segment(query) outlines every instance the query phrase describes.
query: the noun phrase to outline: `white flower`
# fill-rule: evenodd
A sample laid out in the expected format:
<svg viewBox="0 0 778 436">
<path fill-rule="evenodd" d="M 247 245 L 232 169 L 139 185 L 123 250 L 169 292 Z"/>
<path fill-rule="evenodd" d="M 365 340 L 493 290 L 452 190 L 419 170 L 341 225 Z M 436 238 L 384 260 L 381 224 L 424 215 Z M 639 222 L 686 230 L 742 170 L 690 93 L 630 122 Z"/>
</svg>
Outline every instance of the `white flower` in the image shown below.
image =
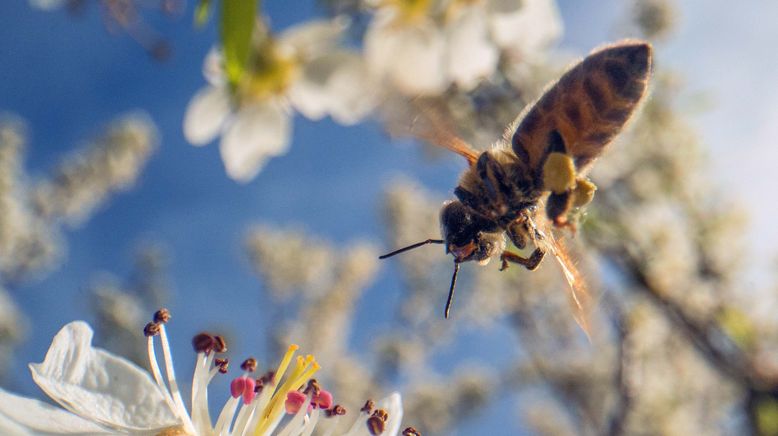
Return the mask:
<svg viewBox="0 0 778 436">
<path fill-rule="evenodd" d="M 30 365 L 34 380 L 62 409 L 0 389 L 0 435 L 65 434 L 97 435 L 101 434 L 162 435 L 240 435 L 247 434 L 310 435 L 321 418 L 340 420 L 346 411 L 332 402 L 332 395 L 323 389 L 310 377 L 320 368 L 312 356 L 293 358 L 297 347 L 291 346 L 276 369 L 259 379 L 251 377 L 257 362 L 249 358 L 242 364 L 243 374 L 233 379 L 230 388 L 232 393 L 213 424 L 208 406 L 207 386 L 218 373 L 226 371 L 226 359 L 215 358 L 216 354 L 225 350 L 224 342 L 217 336 L 202 333 L 193 338 L 193 346 L 198 350 L 188 410 L 185 405 L 176 379 L 164 324 L 170 317 L 165 310 L 155 313 L 155 321 L 146 326 L 150 364 L 153 377 L 129 361 L 91 345 L 93 332 L 86 323 L 78 321 L 67 324 L 54 338 L 43 363 Z M 377 434 L 397 436 L 402 417 L 400 394 L 395 393 L 378 403 L 378 411 L 363 410 L 345 435 L 351 436 Z M 154 340 L 159 336 L 164 362 L 165 381 L 157 361 Z"/>
<path fill-rule="evenodd" d="M 238 85 L 231 91 L 225 82 L 218 53 L 214 51 L 205 59 L 205 75 L 210 84 L 195 95 L 189 104 L 183 124 L 184 133 L 189 142 L 195 145 L 205 145 L 221 134 L 220 150 L 228 175 L 237 181 L 248 182 L 258 173 L 269 158 L 283 154 L 289 149 L 292 107 L 308 118 L 318 120 L 328 115 L 341 124 L 354 124 L 370 113 L 376 104 L 375 88 L 360 55 L 337 47 L 345 26 L 343 20 L 314 21 L 288 29 L 276 39 L 267 34 L 266 28 L 259 23 L 249 67 Z"/>
<path fill-rule="evenodd" d="M 380 78 L 386 78 L 402 93 L 408 95 L 438 95 L 454 84 L 467 92 L 478 85 L 479 81 L 492 75 L 497 68 L 500 51 L 516 52 L 524 56 L 534 54 L 558 38 L 561 32 L 559 15 L 553 0 L 387 0 L 380 3 L 365 35 L 365 54 L 371 73 Z"/>
</svg>

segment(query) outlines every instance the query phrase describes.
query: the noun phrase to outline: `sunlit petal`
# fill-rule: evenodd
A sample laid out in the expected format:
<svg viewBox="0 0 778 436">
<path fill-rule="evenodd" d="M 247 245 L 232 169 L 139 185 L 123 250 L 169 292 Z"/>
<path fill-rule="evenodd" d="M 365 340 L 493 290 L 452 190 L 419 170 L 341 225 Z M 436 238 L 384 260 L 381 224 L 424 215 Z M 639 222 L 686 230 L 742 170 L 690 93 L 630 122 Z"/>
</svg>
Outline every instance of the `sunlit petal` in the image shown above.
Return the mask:
<svg viewBox="0 0 778 436">
<path fill-rule="evenodd" d="M 293 50 L 296 55 L 304 59 L 313 57 L 318 55 L 337 45 L 342 36 L 347 24 L 347 19 L 343 18 L 338 18 L 330 20 L 312 20 L 299 25 L 293 26 L 281 33 L 278 38 L 279 45 L 285 50 Z"/>
<path fill-rule="evenodd" d="M 0 434 L 8 435 L 19 434 L 39 434 L 43 433 L 56 434 L 109 434 L 113 432 L 103 428 L 90 421 L 59 408 L 40 401 L 15 395 L 0 389 Z"/>
<path fill-rule="evenodd" d="M 33 378 L 39 387 L 62 406 L 80 416 L 114 429 L 130 431 L 150 431 L 179 424 L 179 421 L 165 403 L 163 395 L 147 373 L 128 361 L 91 345 L 93 332 L 86 323 L 78 321 L 64 326 L 54 338 L 43 363 L 29 365 Z"/>
<path fill-rule="evenodd" d="M 318 120 L 326 116 L 330 105 L 331 96 L 327 89 L 328 83 L 336 66 L 330 62 L 331 56 L 323 56 L 306 64 L 303 69 L 301 77 L 296 81 L 292 85 L 288 91 L 288 96 L 294 108 L 306 117 L 313 120 Z"/>
<path fill-rule="evenodd" d="M 497 45 L 506 49 L 518 50 L 525 54 L 532 54 L 546 47 L 561 38 L 563 28 L 558 9 L 554 0 L 523 0 L 521 7 L 513 12 L 502 13 L 498 12 L 491 14 L 490 23 L 493 38 Z"/>
<path fill-rule="evenodd" d="M 332 96 L 330 109 L 332 118 L 343 125 L 353 124 L 361 120 L 376 107 L 378 94 L 376 82 L 372 81 L 362 58 L 354 54 L 348 54 L 341 57 L 338 68 L 332 75 L 328 84 L 328 93 Z"/>
<path fill-rule="evenodd" d="M 310 119 L 318 119 L 328 114 L 341 124 L 353 124 L 365 117 L 374 107 L 376 102 L 376 92 L 365 65 L 361 58 L 356 54 L 341 50 L 320 57 L 306 65 L 302 76 L 292 87 L 289 92 L 290 99 L 295 108 Z"/>
<path fill-rule="evenodd" d="M 250 180 L 258 173 L 269 158 L 285 153 L 288 149 L 291 131 L 291 120 L 283 106 L 279 103 L 273 102 L 263 102 L 240 110 L 224 133 L 220 146 L 221 155 L 229 176 L 237 181 L 246 182 Z"/>
<path fill-rule="evenodd" d="M 407 25 L 394 25 L 392 12 L 380 13 L 376 15 L 365 37 L 365 53 L 371 73 L 379 78 L 388 76 L 399 90 L 408 95 L 435 95 L 446 89 L 446 78 L 444 72 L 444 58 L 446 49 L 445 35 L 431 21 L 423 20 Z"/>
<path fill-rule="evenodd" d="M 484 9 L 480 7 L 469 7 L 460 11 L 456 18 L 449 23 L 446 28 L 448 43 L 447 70 L 452 80 L 465 90 L 470 90 L 478 84 L 479 79 L 490 76 L 497 67 L 498 54 L 497 49 L 488 38 L 488 24 Z"/>
<path fill-rule="evenodd" d="M 223 57 L 221 51 L 216 48 L 212 48 L 207 54 L 203 64 L 203 75 L 210 84 L 214 86 L 224 86 L 226 82 L 223 64 Z"/>
<path fill-rule="evenodd" d="M 388 413 L 388 420 L 387 420 L 384 434 L 389 435 L 398 435 L 399 433 L 402 422 L 403 412 L 401 396 L 398 392 L 394 392 L 381 400 L 376 404 L 377 408 L 386 410 Z"/>
<path fill-rule="evenodd" d="M 212 141 L 219 133 L 226 119 L 230 112 L 230 98 L 226 88 L 209 86 L 199 91 L 192 99 L 188 105 L 183 124 L 184 134 L 188 141 L 194 145 L 204 145 Z"/>
</svg>

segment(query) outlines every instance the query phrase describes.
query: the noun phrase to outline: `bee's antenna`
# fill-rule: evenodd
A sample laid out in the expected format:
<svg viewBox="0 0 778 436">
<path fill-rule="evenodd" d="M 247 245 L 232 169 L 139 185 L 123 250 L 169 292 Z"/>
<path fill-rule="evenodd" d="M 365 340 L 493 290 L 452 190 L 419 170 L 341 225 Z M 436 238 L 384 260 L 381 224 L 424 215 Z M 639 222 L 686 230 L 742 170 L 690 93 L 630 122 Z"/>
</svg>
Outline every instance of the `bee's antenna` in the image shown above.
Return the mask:
<svg viewBox="0 0 778 436">
<path fill-rule="evenodd" d="M 447 301 L 445 308 L 444 317 L 448 320 L 450 310 L 453 300 L 457 276 L 459 269 L 459 263 L 455 261 L 455 266 L 453 274 L 450 288 Z"/>
<path fill-rule="evenodd" d="M 403 248 L 394 251 L 385 255 L 379 256 L 379 259 L 384 259 L 404 252 L 410 250 L 414 249 L 421 246 L 433 243 L 436 244 L 442 244 L 446 241 L 438 239 L 427 239 L 427 240 L 413 244 Z"/>
</svg>

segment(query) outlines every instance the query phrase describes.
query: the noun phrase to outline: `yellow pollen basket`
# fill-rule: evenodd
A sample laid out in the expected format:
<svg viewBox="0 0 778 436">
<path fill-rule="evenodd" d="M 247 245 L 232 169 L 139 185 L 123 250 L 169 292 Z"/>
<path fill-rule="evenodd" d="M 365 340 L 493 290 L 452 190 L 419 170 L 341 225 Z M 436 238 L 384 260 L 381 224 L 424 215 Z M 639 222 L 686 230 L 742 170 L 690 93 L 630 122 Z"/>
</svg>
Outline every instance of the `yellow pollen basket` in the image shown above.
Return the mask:
<svg viewBox="0 0 778 436">
<path fill-rule="evenodd" d="M 561 194 L 576 186 L 576 179 L 575 166 L 573 160 L 568 154 L 555 152 L 549 154 L 543 167 L 543 183 L 544 189 L 549 190 L 556 194 Z"/>
<path fill-rule="evenodd" d="M 587 179 L 581 178 L 576 181 L 576 185 L 572 193 L 573 197 L 573 207 L 583 207 L 591 202 L 596 191 L 597 187 L 594 183 Z"/>
</svg>

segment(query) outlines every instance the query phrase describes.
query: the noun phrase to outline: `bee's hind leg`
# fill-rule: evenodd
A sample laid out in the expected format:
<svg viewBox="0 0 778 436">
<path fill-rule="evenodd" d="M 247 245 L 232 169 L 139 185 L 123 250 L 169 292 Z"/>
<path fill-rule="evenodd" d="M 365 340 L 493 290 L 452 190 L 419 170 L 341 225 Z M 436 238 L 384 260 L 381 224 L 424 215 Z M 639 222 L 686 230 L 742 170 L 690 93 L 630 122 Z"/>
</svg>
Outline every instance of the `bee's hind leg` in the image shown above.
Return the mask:
<svg viewBox="0 0 778 436">
<path fill-rule="evenodd" d="M 502 271 L 508 268 L 510 262 L 519 264 L 531 271 L 537 268 L 545 256 L 545 251 L 537 247 L 528 258 L 521 257 L 520 255 L 507 251 L 503 252 L 500 257 L 502 263 L 500 271 Z"/>
</svg>

